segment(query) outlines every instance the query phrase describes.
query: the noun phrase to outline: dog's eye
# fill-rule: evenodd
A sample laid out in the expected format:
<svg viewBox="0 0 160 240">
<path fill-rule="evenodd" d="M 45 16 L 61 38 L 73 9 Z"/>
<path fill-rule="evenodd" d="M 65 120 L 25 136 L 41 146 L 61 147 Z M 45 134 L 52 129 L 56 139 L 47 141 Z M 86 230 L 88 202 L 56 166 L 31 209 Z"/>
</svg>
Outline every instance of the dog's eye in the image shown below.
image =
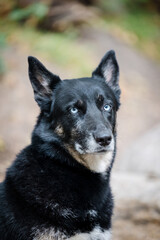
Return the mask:
<svg viewBox="0 0 160 240">
<path fill-rule="evenodd" d="M 78 109 L 74 107 L 73 106 L 70 110 L 72 114 L 73 113 L 74 114 L 78 112 Z"/>
<path fill-rule="evenodd" d="M 111 110 L 111 106 L 107 104 L 104 106 L 104 110 L 108 112 L 112 111 Z"/>
</svg>

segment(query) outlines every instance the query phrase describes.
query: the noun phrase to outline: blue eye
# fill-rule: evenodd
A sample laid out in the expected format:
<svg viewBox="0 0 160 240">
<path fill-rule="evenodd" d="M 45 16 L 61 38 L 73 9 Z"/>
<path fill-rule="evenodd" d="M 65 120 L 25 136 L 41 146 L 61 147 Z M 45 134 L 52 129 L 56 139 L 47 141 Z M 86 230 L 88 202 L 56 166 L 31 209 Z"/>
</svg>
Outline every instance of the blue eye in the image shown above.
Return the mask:
<svg viewBox="0 0 160 240">
<path fill-rule="evenodd" d="M 111 110 L 111 106 L 107 104 L 104 106 L 104 110 L 108 112 L 112 111 Z"/>
<path fill-rule="evenodd" d="M 78 109 L 74 107 L 73 106 L 70 110 L 72 114 L 73 113 L 74 114 L 78 112 Z"/>
</svg>

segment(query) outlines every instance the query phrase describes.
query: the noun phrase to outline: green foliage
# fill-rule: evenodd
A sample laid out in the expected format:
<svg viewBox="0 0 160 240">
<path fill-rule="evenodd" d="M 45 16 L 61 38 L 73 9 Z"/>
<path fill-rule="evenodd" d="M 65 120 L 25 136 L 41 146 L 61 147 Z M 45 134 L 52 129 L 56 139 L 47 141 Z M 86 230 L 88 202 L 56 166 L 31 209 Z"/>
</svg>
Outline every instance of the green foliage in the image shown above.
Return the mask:
<svg viewBox="0 0 160 240">
<path fill-rule="evenodd" d="M 91 46 L 84 46 L 77 42 L 77 34 L 78 34 L 75 30 L 71 29 L 66 32 L 62 33 L 43 32 L 38 30 L 35 28 L 24 25 L 23 27 L 16 23 L 7 22 L 0 23 L 1 32 L 2 30 L 6 34 L 7 38 L 12 44 L 16 43 L 20 47 L 26 49 L 29 54 L 37 56 L 41 56 L 56 64 L 62 66 L 60 67 L 66 68 L 67 72 L 69 72 L 75 75 L 80 77 L 84 75 L 90 75 L 94 67 L 94 58 L 91 52 Z"/>
<path fill-rule="evenodd" d="M 34 17 L 33 16 L 40 20 L 41 19 L 46 16 L 46 15 L 48 11 L 48 6 L 46 4 L 40 3 L 33 3 L 33 4 L 28 6 L 28 7 L 21 9 L 16 9 L 11 12 L 9 16 L 10 19 L 16 21 L 24 20 L 30 17 Z"/>
<path fill-rule="evenodd" d="M 6 46 L 6 35 L 1 33 L 0 34 L 0 52 L 4 51 L 3 50 Z M 0 75 L 1 75 L 5 72 L 6 68 L 4 61 L 1 55 L 0 56 Z"/>
<path fill-rule="evenodd" d="M 0 33 L 0 47 L 1 49 L 5 47 L 6 47 L 6 35 L 4 33 Z"/>
<path fill-rule="evenodd" d="M 127 0 L 111 0 L 113 1 L 105 0 L 100 0 L 99 3 L 100 8 L 103 9 L 104 12 L 106 12 L 111 15 L 117 14 L 128 13 L 143 12 L 147 12 L 149 10 L 149 6 L 154 5 L 152 2 L 152 0 L 133 0 L 135 1 Z"/>
<path fill-rule="evenodd" d="M 139 13 L 130 15 L 128 14 L 122 17 L 121 20 L 121 25 L 126 29 L 130 31 L 132 31 L 137 35 L 140 40 L 146 39 L 150 40 L 154 40 L 158 39 L 159 36 L 160 38 L 160 30 L 159 32 L 158 27 L 155 23 L 154 25 L 154 20 L 155 20 L 154 16 L 151 16 L 147 14 L 142 14 Z"/>
<path fill-rule="evenodd" d="M 109 16 L 105 17 L 105 22 L 113 32 L 113 28 L 118 28 L 122 30 L 122 36 L 123 34 L 123 30 L 125 33 L 125 37 L 128 33 L 128 38 L 134 36 L 132 43 L 145 52 L 150 56 L 158 60 L 160 60 L 160 32 L 159 28 L 160 24 L 160 19 L 159 15 L 145 12 L 137 12 L 133 13 L 126 13 L 116 16 Z"/>
<path fill-rule="evenodd" d="M 93 59 L 94 58 L 90 56 L 90 54 L 89 50 L 84 47 L 83 47 L 76 43 L 76 34 L 77 33 L 68 31 L 67 33 L 55 33 L 45 32 L 45 34 L 39 31 L 36 31 L 33 29 L 26 28 L 23 32 L 23 38 L 25 38 L 21 41 L 27 41 L 30 45 L 34 52 L 42 55 L 51 61 L 53 61 L 58 64 L 62 67 L 62 66 L 68 70 L 70 70 L 72 73 L 80 76 L 84 74 L 85 75 L 91 74 L 91 70 L 93 67 L 92 63 L 94 63 L 89 59 Z"/>
<path fill-rule="evenodd" d="M 122 1 L 112 0 L 113 1 L 100 0 L 99 4 L 101 9 L 105 12 L 108 12 L 106 13 L 110 15 L 115 14 L 119 14 L 123 12 L 124 10 L 124 5 Z"/>
<path fill-rule="evenodd" d="M 106 23 L 112 31 L 117 29 L 117 33 L 121 31 L 121 35 L 118 37 L 122 37 L 124 39 L 140 48 L 150 56 L 159 60 L 160 60 L 160 44 L 159 46 L 160 38 L 160 16 L 157 9 L 160 7 L 160 3 L 158 1 L 146 0 L 137 0 L 133 1 L 129 0 L 111 0 L 113 1 L 100 0 L 100 6 L 103 10 L 104 15 L 103 15 Z"/>
</svg>

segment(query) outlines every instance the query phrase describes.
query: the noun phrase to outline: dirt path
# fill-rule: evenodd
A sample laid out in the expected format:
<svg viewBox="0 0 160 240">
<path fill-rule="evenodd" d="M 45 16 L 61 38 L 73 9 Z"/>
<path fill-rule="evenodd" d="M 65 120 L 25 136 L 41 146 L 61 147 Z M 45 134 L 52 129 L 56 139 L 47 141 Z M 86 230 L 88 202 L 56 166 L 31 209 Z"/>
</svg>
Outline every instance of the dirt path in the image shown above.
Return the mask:
<svg viewBox="0 0 160 240">
<path fill-rule="evenodd" d="M 96 65 L 107 50 L 112 49 L 116 51 L 121 70 L 122 106 L 118 116 L 118 153 L 116 165 L 116 171 L 113 172 L 112 184 L 115 198 L 115 212 L 113 230 L 115 240 L 160 240 L 160 207 L 159 203 L 160 181 L 158 177 L 143 175 L 138 175 L 135 173 L 117 172 L 117 170 L 125 169 L 126 164 L 123 160 L 127 150 L 145 133 L 159 123 L 160 119 L 160 110 L 159 106 L 160 98 L 160 80 L 159 82 L 160 71 L 159 66 L 134 49 L 115 38 L 108 33 L 95 29 L 84 29 L 78 43 L 89 46 L 94 53 L 97 60 Z M 4 172 L 19 151 L 21 149 L 30 142 L 30 136 L 39 110 L 33 98 L 33 93 L 28 79 L 27 66 L 27 57 L 30 53 L 24 51 L 17 46 L 12 46 L 4 52 L 4 58 L 8 66 L 8 71 L 0 85 L 0 101 L 1 105 L 0 126 L 0 180 L 4 179 Z M 58 74 L 64 75 L 64 71 L 52 63 L 46 63 L 46 66 Z"/>
</svg>

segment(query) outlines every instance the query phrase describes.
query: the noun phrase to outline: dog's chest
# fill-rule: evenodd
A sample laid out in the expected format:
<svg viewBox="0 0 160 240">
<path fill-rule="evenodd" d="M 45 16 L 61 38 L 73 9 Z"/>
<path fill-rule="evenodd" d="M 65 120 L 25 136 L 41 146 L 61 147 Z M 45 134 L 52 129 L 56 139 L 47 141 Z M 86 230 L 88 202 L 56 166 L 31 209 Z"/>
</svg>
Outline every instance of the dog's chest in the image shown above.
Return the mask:
<svg viewBox="0 0 160 240">
<path fill-rule="evenodd" d="M 99 226 L 96 226 L 91 232 L 87 233 L 79 233 L 74 235 L 70 237 L 64 234 L 59 231 L 55 231 L 54 228 L 44 229 L 41 231 L 38 230 L 33 239 L 34 240 L 111 240 L 111 231 L 109 230 L 101 230 Z"/>
</svg>

